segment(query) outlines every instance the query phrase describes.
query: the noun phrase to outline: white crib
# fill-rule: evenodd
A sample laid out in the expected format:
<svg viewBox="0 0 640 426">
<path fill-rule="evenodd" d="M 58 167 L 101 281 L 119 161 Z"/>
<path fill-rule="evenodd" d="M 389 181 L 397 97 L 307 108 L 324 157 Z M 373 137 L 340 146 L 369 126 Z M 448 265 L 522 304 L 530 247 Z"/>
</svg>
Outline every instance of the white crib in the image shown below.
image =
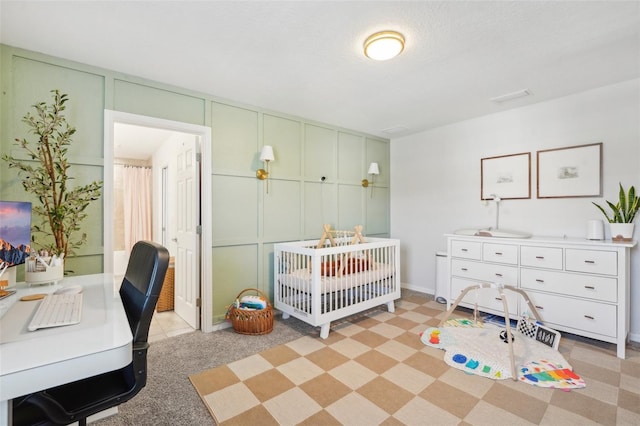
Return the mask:
<svg viewBox="0 0 640 426">
<path fill-rule="evenodd" d="M 366 242 L 352 244 L 354 240 L 349 237 L 331 239 L 335 246 L 330 246 L 321 240 L 280 243 L 274 245 L 274 288 L 275 308 L 283 312 L 283 319 L 293 316 L 313 326 L 321 326 L 320 336 L 324 339 L 328 337 L 331 322 L 385 303 L 389 312 L 394 312 L 394 300 L 400 298 L 401 292 L 400 269 L 400 240 L 377 238 L 366 238 Z M 317 249 L 319 243 L 323 246 Z"/>
</svg>

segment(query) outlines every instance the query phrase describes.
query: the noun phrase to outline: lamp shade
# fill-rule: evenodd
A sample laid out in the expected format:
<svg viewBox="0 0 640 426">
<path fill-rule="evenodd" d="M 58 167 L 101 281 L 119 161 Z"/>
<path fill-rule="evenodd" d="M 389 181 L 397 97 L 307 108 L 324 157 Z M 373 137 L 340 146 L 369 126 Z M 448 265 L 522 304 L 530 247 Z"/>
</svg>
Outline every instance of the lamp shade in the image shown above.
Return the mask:
<svg viewBox="0 0 640 426">
<path fill-rule="evenodd" d="M 266 145 L 262 147 L 262 148 L 260 156 L 260 161 L 274 161 L 274 154 L 272 146 Z"/>
<path fill-rule="evenodd" d="M 372 162 L 369 167 L 368 172 L 368 174 L 379 175 L 379 170 L 378 163 L 376 162 Z"/>
<path fill-rule="evenodd" d="M 364 52 L 366 56 L 372 59 L 380 61 L 391 59 L 400 54 L 404 49 L 404 45 L 405 41 L 403 35 L 394 31 L 382 31 L 369 36 L 364 43 Z"/>
</svg>

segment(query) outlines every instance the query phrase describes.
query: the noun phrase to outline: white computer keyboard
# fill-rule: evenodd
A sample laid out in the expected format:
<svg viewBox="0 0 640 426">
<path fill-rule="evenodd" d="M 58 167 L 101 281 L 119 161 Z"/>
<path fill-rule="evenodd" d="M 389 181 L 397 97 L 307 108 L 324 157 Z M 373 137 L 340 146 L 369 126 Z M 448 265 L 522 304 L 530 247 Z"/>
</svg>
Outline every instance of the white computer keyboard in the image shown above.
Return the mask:
<svg viewBox="0 0 640 426">
<path fill-rule="evenodd" d="M 28 327 L 28 331 L 34 331 L 38 329 L 76 324 L 80 322 L 82 307 L 82 293 L 76 294 L 51 294 L 44 297 L 40 303 L 33 318 Z"/>
</svg>

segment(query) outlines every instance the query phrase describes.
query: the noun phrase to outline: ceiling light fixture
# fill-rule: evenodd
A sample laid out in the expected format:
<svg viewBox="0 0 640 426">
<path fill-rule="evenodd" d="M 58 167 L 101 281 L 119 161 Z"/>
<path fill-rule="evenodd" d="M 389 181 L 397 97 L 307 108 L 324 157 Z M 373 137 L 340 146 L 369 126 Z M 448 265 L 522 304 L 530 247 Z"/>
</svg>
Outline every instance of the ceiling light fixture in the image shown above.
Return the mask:
<svg viewBox="0 0 640 426">
<path fill-rule="evenodd" d="M 405 40 L 403 35 L 394 31 L 383 31 L 371 35 L 365 40 L 364 47 L 364 54 L 371 59 L 381 61 L 392 59 L 401 53 L 404 48 Z"/>
</svg>

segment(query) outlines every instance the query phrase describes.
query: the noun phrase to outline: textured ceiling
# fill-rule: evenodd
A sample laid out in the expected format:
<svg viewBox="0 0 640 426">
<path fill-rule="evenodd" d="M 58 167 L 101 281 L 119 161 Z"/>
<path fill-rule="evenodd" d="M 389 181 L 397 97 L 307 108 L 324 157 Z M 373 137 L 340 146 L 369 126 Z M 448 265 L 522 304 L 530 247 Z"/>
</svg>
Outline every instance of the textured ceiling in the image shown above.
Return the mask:
<svg viewBox="0 0 640 426">
<path fill-rule="evenodd" d="M 282 2 L 218 1 L 181 2 L 99 1 L 0 1 L 0 39 L 2 43 L 134 75 L 234 101 L 386 137 L 401 136 L 450 123 L 622 81 L 640 77 L 640 3 L 636 1 L 426 2 L 349 2 L 303 1 Z M 370 33 L 391 28 L 405 34 L 406 48 L 401 56 L 388 62 L 375 62 L 362 55 L 362 43 Z M 492 102 L 490 98 L 528 88 L 532 96 L 500 104 Z M 391 134 L 383 130 L 398 127 L 400 132 Z"/>
</svg>

